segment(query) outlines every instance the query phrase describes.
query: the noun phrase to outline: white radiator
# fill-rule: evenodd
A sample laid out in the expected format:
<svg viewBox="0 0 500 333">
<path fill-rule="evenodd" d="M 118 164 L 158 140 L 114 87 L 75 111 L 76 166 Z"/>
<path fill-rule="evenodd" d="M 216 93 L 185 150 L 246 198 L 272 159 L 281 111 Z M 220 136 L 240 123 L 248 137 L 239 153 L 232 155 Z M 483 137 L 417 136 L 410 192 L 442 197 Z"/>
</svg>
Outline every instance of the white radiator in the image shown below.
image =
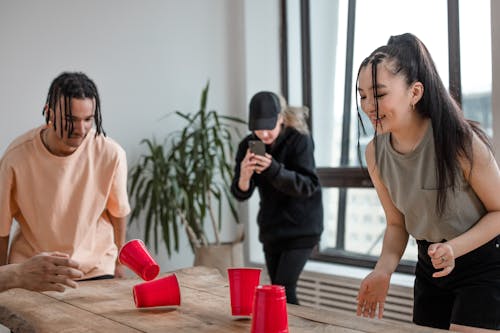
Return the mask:
<svg viewBox="0 0 500 333">
<path fill-rule="evenodd" d="M 306 306 L 325 309 L 333 309 L 350 313 L 355 313 L 357 304 L 356 298 L 361 280 L 353 278 L 344 277 L 304 271 L 301 276 L 298 282 L 297 293 L 300 304 Z M 413 288 L 401 286 L 395 286 L 391 285 L 385 305 L 384 310 L 384 318 L 390 320 L 400 322 L 412 322 Z"/>
</svg>

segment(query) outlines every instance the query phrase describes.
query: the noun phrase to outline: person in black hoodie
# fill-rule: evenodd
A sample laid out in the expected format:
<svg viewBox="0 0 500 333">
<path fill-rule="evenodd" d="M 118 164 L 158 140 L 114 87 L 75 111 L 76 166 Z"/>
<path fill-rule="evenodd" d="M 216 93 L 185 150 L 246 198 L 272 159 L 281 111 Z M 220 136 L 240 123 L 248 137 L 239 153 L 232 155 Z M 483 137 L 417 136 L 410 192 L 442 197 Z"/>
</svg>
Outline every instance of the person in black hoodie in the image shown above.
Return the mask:
<svg viewBox="0 0 500 333">
<path fill-rule="evenodd" d="M 313 249 L 319 242 L 323 229 L 323 218 L 322 195 L 319 180 L 315 169 L 314 144 L 306 123 L 308 108 L 287 107 L 285 100 L 272 92 L 262 91 L 252 97 L 249 107 L 249 129 L 253 132 L 240 142 L 236 156 L 235 174 L 230 191 L 240 201 L 249 199 L 257 186 L 260 197 L 260 207 L 257 219 L 259 227 L 259 239 L 263 246 L 267 268 L 271 283 L 284 286 L 288 303 L 297 304 L 296 287 L 298 279 Z M 265 154 L 259 155 L 250 151 L 248 143 L 253 140 L 261 140 L 265 145 Z"/>
</svg>

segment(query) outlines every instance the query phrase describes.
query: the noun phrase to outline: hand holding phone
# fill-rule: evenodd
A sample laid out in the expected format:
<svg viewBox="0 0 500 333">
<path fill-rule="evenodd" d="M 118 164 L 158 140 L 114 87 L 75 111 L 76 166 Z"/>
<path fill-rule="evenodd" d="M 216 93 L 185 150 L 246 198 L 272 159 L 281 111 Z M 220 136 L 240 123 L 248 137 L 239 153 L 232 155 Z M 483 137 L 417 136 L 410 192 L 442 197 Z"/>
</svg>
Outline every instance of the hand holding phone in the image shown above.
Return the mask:
<svg viewBox="0 0 500 333">
<path fill-rule="evenodd" d="M 265 145 L 262 141 L 258 140 L 250 140 L 249 142 L 249 146 L 250 152 L 251 152 L 257 155 L 264 156 L 265 156 L 266 150 Z"/>
</svg>

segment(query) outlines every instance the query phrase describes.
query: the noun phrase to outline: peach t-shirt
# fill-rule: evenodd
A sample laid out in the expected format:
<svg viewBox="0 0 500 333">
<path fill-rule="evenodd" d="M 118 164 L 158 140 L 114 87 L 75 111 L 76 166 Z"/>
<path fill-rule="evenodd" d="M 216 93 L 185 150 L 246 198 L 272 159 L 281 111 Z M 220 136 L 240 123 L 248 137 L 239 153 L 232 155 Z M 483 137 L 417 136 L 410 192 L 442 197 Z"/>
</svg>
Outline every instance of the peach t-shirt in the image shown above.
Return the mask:
<svg viewBox="0 0 500 333">
<path fill-rule="evenodd" d="M 62 157 L 51 154 L 42 143 L 40 133 L 43 127 L 39 127 L 28 132 L 13 141 L 0 161 L 0 237 L 9 235 L 13 218 L 18 221 L 20 227 L 13 237 L 9 257 L 9 263 L 21 262 L 38 253 L 48 251 L 58 251 L 68 253 L 72 258 L 80 263 L 86 278 L 107 274 L 113 274 L 117 253 L 112 226 L 107 215 L 107 211 L 115 217 L 125 217 L 130 211 L 126 187 L 127 177 L 127 165 L 125 152 L 115 141 L 102 135 L 95 137 L 95 130 L 91 131 L 77 150 L 69 156 Z"/>
</svg>

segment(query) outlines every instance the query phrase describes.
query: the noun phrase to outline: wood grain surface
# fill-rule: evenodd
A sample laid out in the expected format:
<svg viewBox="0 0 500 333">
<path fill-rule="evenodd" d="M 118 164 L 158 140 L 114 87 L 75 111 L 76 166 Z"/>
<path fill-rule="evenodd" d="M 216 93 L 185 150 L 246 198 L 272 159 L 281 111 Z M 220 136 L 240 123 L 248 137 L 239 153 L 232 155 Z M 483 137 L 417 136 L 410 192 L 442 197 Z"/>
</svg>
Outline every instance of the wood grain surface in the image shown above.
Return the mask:
<svg viewBox="0 0 500 333">
<path fill-rule="evenodd" d="M 250 332 L 251 318 L 236 318 L 231 315 L 228 282 L 217 270 L 204 267 L 191 267 L 174 272 L 179 280 L 181 292 L 181 305 L 173 307 L 135 308 L 131 287 L 144 281 L 137 278 L 90 281 L 80 282 L 77 289 L 69 289 L 62 293 L 52 292 L 41 293 L 15 289 L 0 293 L 0 323 L 15 332 L 126 332 Z M 362 318 L 347 314 L 295 305 L 287 305 L 290 332 L 341 332 L 345 333 L 366 332 L 382 332 L 386 333 L 405 332 L 437 332 L 441 331 L 409 324 L 398 324 L 381 320 Z"/>
</svg>

